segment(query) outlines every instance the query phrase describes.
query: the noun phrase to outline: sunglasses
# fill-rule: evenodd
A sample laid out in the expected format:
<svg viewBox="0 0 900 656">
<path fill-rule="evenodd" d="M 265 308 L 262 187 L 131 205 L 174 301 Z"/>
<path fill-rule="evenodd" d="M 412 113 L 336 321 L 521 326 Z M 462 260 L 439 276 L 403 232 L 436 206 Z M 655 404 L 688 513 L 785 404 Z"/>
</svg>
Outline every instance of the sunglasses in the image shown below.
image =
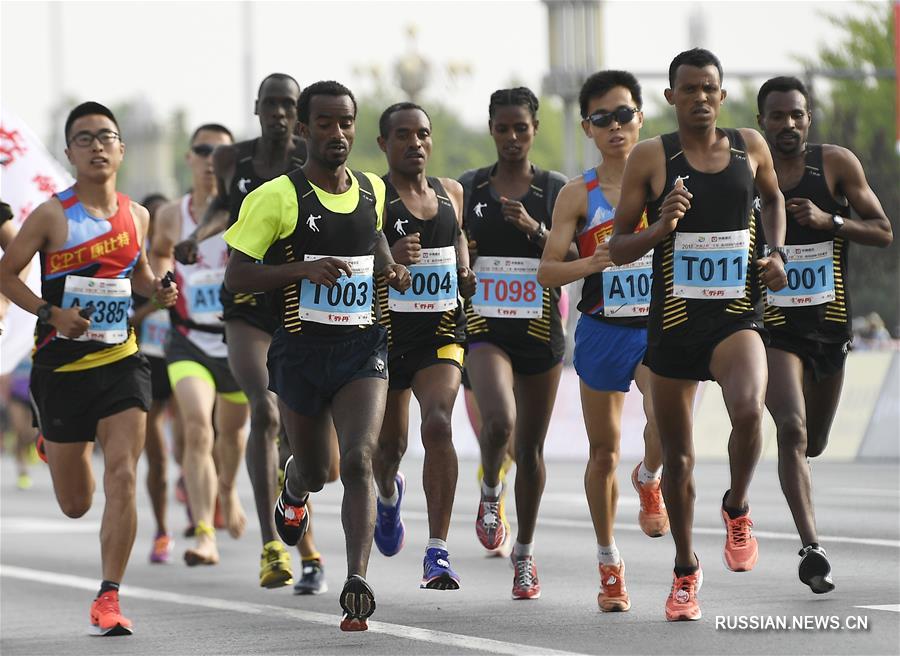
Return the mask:
<svg viewBox="0 0 900 656">
<path fill-rule="evenodd" d="M 588 120 L 596 127 L 606 127 L 610 125 L 614 119 L 618 124 L 625 124 L 631 122 L 636 114 L 639 110 L 636 108 L 625 106 L 621 106 L 610 112 L 598 111 L 588 116 Z"/>
<path fill-rule="evenodd" d="M 211 155 L 215 150 L 215 146 L 208 144 L 200 143 L 202 144 L 197 144 L 191 147 L 191 151 L 196 155 L 200 157 L 207 157 Z"/>
</svg>

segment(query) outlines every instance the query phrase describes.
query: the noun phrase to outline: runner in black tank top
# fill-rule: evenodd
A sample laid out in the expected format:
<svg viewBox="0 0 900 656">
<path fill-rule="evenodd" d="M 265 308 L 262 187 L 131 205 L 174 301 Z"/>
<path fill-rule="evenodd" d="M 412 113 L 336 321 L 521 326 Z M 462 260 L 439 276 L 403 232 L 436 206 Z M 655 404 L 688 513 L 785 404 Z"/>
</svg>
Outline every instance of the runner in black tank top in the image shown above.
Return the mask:
<svg viewBox="0 0 900 656">
<path fill-rule="evenodd" d="M 381 115 L 379 145 L 386 155 L 390 173 L 384 177 L 387 192 L 384 231 L 396 262 L 409 266 L 412 280 L 411 288 L 401 295 L 379 283 L 380 322 L 388 328 L 390 382 L 385 415 L 372 465 L 378 494 L 374 540 L 377 547 L 386 556 L 394 556 L 403 546 L 406 529 L 399 514 L 406 480 L 398 470 L 408 442 L 410 390 L 417 396 L 421 412 L 421 434 L 425 452 L 423 483 L 428 508 L 429 532 L 424 558 L 421 588 L 459 589 L 459 578 L 450 566 L 447 539 L 457 480 L 457 459 L 452 440 L 451 416 L 460 385 L 465 339 L 465 318 L 461 301 L 474 293 L 475 276 L 469 268 L 467 243 L 461 229 L 462 188 L 455 180 L 426 177 L 425 171 L 432 147 L 431 122 L 424 109 L 412 103 L 398 103 L 387 108 Z"/>
<path fill-rule="evenodd" d="M 825 447 L 840 397 L 846 355 L 851 337 L 848 275 L 849 241 L 884 247 L 892 243 L 891 225 L 874 193 L 869 187 L 858 159 L 847 149 L 831 145 L 813 145 L 806 143 L 811 120 L 808 93 L 800 79 L 779 76 L 764 83 L 758 94 L 759 120 L 771 150 L 780 185 L 784 190 L 787 212 L 788 288 L 767 298 L 765 322 L 773 337 L 768 349 L 769 379 L 766 403 L 777 427 L 780 480 L 802 543 L 799 578 L 815 592 L 824 593 L 833 589 L 828 558 L 818 544 L 808 458 L 820 455 Z M 850 219 L 850 204 L 861 219 Z"/>
<path fill-rule="evenodd" d="M 342 630 L 366 630 L 366 621 L 375 608 L 374 593 L 365 580 L 373 528 L 371 521 L 375 508 L 370 458 L 383 417 L 387 385 L 386 329 L 374 322 L 374 275 L 376 270 L 401 292 L 409 287 L 409 271 L 394 262 L 381 227 L 384 209 L 384 182 L 374 174 L 349 171 L 346 164 L 355 133 L 356 103 L 350 90 L 335 82 L 318 82 L 304 89 L 297 104 L 300 130 L 309 145 L 309 158 L 304 167 L 265 184 L 246 198 L 238 222 L 224 235 L 234 250 L 226 272 L 226 285 L 237 292 L 280 291 L 281 321 L 268 354 L 270 389 L 276 392 L 291 452 L 303 458 L 289 459 L 285 467 L 285 483 L 274 512 L 277 529 L 284 542 L 295 545 L 308 528 L 307 493 L 322 489 L 332 464 L 332 426 L 336 427 L 341 449 L 341 471 L 346 499 L 343 510 L 349 576 L 339 597 L 343 609 Z"/>
<path fill-rule="evenodd" d="M 783 243 L 785 227 L 784 207 L 768 148 L 754 129 L 722 130 L 715 125 L 723 97 L 721 63 L 711 52 L 697 48 L 680 53 L 671 63 L 666 98 L 675 108 L 679 132 L 636 145 L 628 160 L 610 246 L 611 260 L 620 265 L 637 259 L 654 247 L 654 274 L 646 362 L 651 370 L 651 394 L 664 457 L 663 492 L 676 545 L 674 581 L 665 605 L 669 621 L 700 619 L 697 594 L 702 578 L 691 535 L 694 496 L 693 477 L 692 409 L 698 380 L 714 379 L 719 383 L 732 425 L 728 451 L 731 461 L 731 487 L 724 495 L 721 513 L 726 527 L 725 564 L 734 571 L 747 571 L 755 565 L 759 553 L 749 514 L 748 489 L 761 449 L 762 410 L 767 373 L 756 277 L 775 291 L 785 287 Z M 755 224 L 751 216 L 754 182 L 759 191 L 762 222 L 778 253 L 756 260 L 753 250 Z M 634 233 L 646 205 L 650 225 L 646 230 Z"/>
<path fill-rule="evenodd" d="M 466 193 L 465 229 L 477 256 L 474 266 L 479 278 L 478 290 L 467 309 L 470 348 L 467 357 L 467 373 L 483 419 L 480 434 L 483 473 L 482 490 L 475 530 L 484 548 L 508 552 L 510 533 L 504 510 L 505 482 L 500 475 L 509 440 L 513 439 L 517 466 L 516 492 L 518 531 L 513 597 L 534 599 L 540 595 L 540 585 L 532 555 L 535 524 L 544 482 L 542 449 L 561 373 L 564 342 L 558 306 L 559 290 L 540 288 L 535 276 L 549 226 L 554 202 L 566 179 L 562 174 L 542 171 L 529 162 L 529 151 L 538 127 L 538 100 L 530 90 L 522 87 L 495 91 L 489 104 L 489 125 L 499 161 L 493 166 L 464 174 L 460 180 Z"/>
</svg>

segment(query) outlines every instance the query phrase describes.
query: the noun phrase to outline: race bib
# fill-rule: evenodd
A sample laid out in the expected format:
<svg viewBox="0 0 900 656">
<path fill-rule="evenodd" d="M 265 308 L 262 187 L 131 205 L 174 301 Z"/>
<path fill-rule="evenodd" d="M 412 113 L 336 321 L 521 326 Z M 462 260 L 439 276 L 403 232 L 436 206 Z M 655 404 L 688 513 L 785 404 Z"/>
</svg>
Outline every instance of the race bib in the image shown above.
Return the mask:
<svg viewBox="0 0 900 656">
<path fill-rule="evenodd" d="M 635 262 L 625 265 L 610 267 L 602 271 L 603 295 L 604 302 L 603 315 L 607 317 L 626 317 L 645 316 L 649 314 L 652 273 L 652 266 L 653 254 L 651 251 Z"/>
<path fill-rule="evenodd" d="M 164 357 L 164 347 L 169 334 L 170 326 L 169 314 L 167 310 L 158 310 L 145 317 L 141 325 L 140 345 L 140 351 L 148 356 L 161 358 Z"/>
<path fill-rule="evenodd" d="M 131 281 L 127 278 L 94 278 L 70 275 L 66 277 L 62 304 L 63 308 L 77 307 L 83 308 L 90 304 L 95 307 L 90 318 L 91 323 L 87 331 L 74 341 L 97 341 L 109 344 L 120 344 L 128 338 L 128 313 L 131 303 Z"/>
<path fill-rule="evenodd" d="M 301 284 L 299 308 L 299 318 L 304 321 L 333 325 L 370 325 L 372 321 L 372 312 L 374 256 L 339 257 L 350 266 L 354 274 L 348 277 L 344 272 L 333 286 L 329 288 L 304 279 Z M 310 262 L 330 256 L 322 255 L 306 255 L 303 261 Z"/>
<path fill-rule="evenodd" d="M 835 300 L 835 289 L 833 255 L 833 241 L 820 243 L 803 245 L 788 245 L 784 246 L 788 259 L 785 269 L 787 277 L 787 286 L 778 292 L 767 291 L 767 301 L 770 306 L 791 307 L 820 305 Z"/>
<path fill-rule="evenodd" d="M 220 322 L 223 309 L 221 304 L 219 292 L 224 278 L 224 268 L 206 269 L 193 271 L 187 278 L 187 287 L 186 298 L 189 318 L 197 323 L 206 324 L 216 324 Z"/>
<path fill-rule="evenodd" d="M 509 258 L 480 256 L 477 260 L 474 269 L 478 278 L 478 289 L 472 300 L 473 308 L 481 317 L 527 319 L 541 318 L 543 306 L 543 288 L 538 284 L 536 275 L 539 263 L 538 258 Z"/>
<path fill-rule="evenodd" d="M 390 310 L 401 312 L 442 312 L 456 308 L 458 304 L 457 286 L 456 257 L 455 247 L 450 246 L 442 248 L 422 249 L 420 263 L 408 266 L 411 278 L 411 287 L 403 293 L 389 286 L 388 306 Z"/>
<path fill-rule="evenodd" d="M 746 294 L 745 290 L 750 240 L 749 229 L 715 233 L 678 233 L 675 239 L 673 296 L 685 298 L 714 300 L 741 298 Z"/>
</svg>

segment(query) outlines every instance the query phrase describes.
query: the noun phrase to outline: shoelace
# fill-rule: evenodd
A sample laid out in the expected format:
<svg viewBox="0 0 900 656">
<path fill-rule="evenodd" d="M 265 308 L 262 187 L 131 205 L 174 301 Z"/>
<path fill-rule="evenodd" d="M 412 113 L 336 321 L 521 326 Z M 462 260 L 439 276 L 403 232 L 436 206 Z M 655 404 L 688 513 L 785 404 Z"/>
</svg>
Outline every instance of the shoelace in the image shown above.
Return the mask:
<svg viewBox="0 0 900 656">
<path fill-rule="evenodd" d="M 657 514 L 661 513 L 662 503 L 662 497 L 658 486 L 654 486 L 652 491 L 649 484 L 640 484 L 638 488 L 641 503 L 646 513 Z"/>
<path fill-rule="evenodd" d="M 518 587 L 527 589 L 533 587 L 536 572 L 533 567 L 533 561 L 529 558 L 524 558 L 515 561 L 516 579 L 517 588 Z"/>
<path fill-rule="evenodd" d="M 729 521 L 729 528 L 730 538 L 735 546 L 742 547 L 750 540 L 752 523 L 749 516 L 745 515 Z"/>
<path fill-rule="evenodd" d="M 104 615 L 109 614 L 120 615 L 120 610 L 118 600 L 110 594 L 104 594 L 99 597 L 99 602 L 97 605 L 96 611 L 98 615 Z"/>
<path fill-rule="evenodd" d="M 611 569 L 601 568 L 601 578 L 603 586 L 609 594 L 617 596 L 622 595 L 622 578 L 617 570 L 610 568 Z M 610 580 L 614 577 L 614 581 L 610 584 Z"/>
<path fill-rule="evenodd" d="M 482 525 L 488 529 L 495 529 L 499 524 L 499 507 L 500 503 L 498 499 L 497 501 L 482 501 Z"/>
<path fill-rule="evenodd" d="M 686 603 L 696 595 L 696 579 L 690 576 L 676 578 L 672 586 L 672 597 L 680 603 Z M 676 593 L 676 590 L 680 590 L 686 592 L 688 596 L 688 600 L 684 602 L 681 602 Z"/>
</svg>

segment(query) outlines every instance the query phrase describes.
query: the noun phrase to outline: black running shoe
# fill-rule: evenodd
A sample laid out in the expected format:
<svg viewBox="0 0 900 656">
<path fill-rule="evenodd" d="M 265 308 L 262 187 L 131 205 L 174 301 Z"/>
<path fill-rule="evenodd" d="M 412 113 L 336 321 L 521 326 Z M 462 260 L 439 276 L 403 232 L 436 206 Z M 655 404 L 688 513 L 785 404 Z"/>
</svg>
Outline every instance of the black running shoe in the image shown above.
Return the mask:
<svg viewBox="0 0 900 656">
<path fill-rule="evenodd" d="M 364 631 L 368 629 L 367 618 L 372 615 L 376 607 L 374 592 L 365 579 L 358 575 L 351 575 L 346 581 L 340 596 L 340 604 L 344 614 L 341 621 L 340 627 L 342 631 Z"/>
<path fill-rule="evenodd" d="M 824 550 L 818 544 L 814 543 L 805 547 L 798 552 L 801 557 L 799 568 L 799 577 L 802 582 L 810 587 L 815 594 L 823 594 L 832 591 L 835 587 L 831 575 L 831 567 Z"/>
<path fill-rule="evenodd" d="M 309 517 L 306 507 L 306 500 L 299 503 L 288 498 L 285 483 L 275 505 L 274 516 L 277 532 L 284 543 L 290 546 L 296 545 L 305 534 L 309 525 Z M 285 472 L 293 458 L 291 456 L 285 466 Z"/>
</svg>

